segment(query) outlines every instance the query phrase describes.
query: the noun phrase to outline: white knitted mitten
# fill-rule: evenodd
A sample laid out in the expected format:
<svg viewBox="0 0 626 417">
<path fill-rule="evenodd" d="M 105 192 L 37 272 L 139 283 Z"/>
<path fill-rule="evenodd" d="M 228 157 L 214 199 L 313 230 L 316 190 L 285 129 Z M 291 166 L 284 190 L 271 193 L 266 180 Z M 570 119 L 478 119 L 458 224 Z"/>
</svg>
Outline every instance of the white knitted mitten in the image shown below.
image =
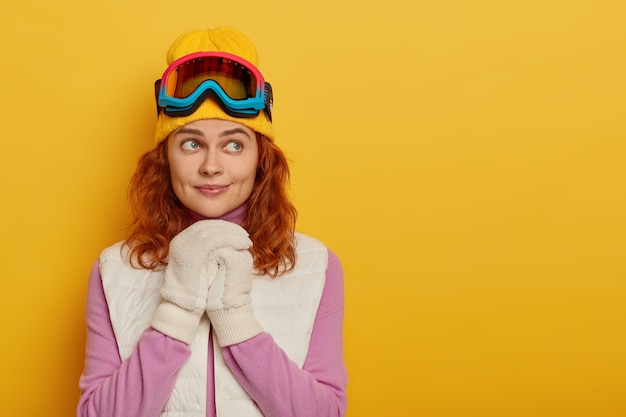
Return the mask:
<svg viewBox="0 0 626 417">
<path fill-rule="evenodd" d="M 151 326 L 164 334 L 188 344 L 192 341 L 199 325 L 200 319 L 206 308 L 206 304 L 208 288 L 218 272 L 218 266 L 216 258 L 210 256 L 210 253 L 220 247 L 227 247 L 241 249 L 246 249 L 252 246 L 246 231 L 238 225 L 229 222 L 218 220 L 206 220 L 197 222 L 179 233 L 170 243 L 168 266 L 165 272 L 165 280 L 160 290 L 162 301 L 152 319 Z"/>
<path fill-rule="evenodd" d="M 215 279 L 208 291 L 207 306 L 207 311 L 211 324 L 215 331 L 219 346 L 223 347 L 239 343 L 249 339 L 261 333 L 263 329 L 253 315 L 250 295 L 254 273 L 253 260 L 249 250 L 237 250 L 232 248 L 224 247 L 216 250 L 213 254 L 219 266 L 219 270 Z"/>
</svg>

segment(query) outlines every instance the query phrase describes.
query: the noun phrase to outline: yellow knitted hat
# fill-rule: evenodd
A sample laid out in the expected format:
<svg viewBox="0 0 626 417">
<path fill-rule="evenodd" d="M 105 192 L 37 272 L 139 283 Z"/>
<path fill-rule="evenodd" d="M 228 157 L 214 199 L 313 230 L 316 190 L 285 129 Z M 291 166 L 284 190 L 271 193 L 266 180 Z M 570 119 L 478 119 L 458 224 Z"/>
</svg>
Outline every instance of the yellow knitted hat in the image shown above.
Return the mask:
<svg viewBox="0 0 626 417">
<path fill-rule="evenodd" d="M 188 32 L 179 36 L 170 47 L 167 53 L 167 61 L 168 65 L 177 59 L 189 54 L 197 52 L 225 52 L 233 54 L 245 59 L 258 67 L 258 56 L 255 46 L 247 36 L 235 29 L 224 27 L 219 28 Z M 274 139 L 273 126 L 263 110 L 256 116 L 252 118 L 237 118 L 229 115 L 222 110 L 219 105 L 209 98 L 193 113 L 187 116 L 179 117 L 170 117 L 161 112 L 158 117 L 155 135 L 156 145 L 164 140 L 174 131 L 180 127 L 194 121 L 214 118 L 233 121 L 242 124 L 272 140 Z"/>
</svg>

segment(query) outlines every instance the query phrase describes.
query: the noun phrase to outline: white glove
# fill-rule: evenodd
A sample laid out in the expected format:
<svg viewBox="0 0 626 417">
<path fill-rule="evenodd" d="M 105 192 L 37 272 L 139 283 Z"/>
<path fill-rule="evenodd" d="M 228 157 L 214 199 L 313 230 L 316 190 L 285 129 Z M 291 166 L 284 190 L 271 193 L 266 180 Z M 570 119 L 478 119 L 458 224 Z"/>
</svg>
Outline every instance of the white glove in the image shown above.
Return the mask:
<svg viewBox="0 0 626 417">
<path fill-rule="evenodd" d="M 249 248 L 251 244 L 246 231 L 236 224 L 219 220 L 204 220 L 195 223 L 178 234 L 170 243 L 168 266 L 165 272 L 165 279 L 160 291 L 163 300 L 154 315 L 151 323 L 152 327 L 169 336 L 188 344 L 192 341 L 199 325 L 200 320 L 206 308 L 206 301 L 208 289 L 218 270 L 217 260 L 209 256 L 211 252 L 220 247 L 228 247 L 240 249 Z"/>
<path fill-rule="evenodd" d="M 215 332 L 219 346 L 223 347 L 239 343 L 249 339 L 261 333 L 263 329 L 253 315 L 250 295 L 254 273 L 253 260 L 249 250 L 223 247 L 214 251 L 212 255 L 219 265 L 219 270 L 215 279 L 208 290 L 207 307 L 207 313 Z"/>
</svg>

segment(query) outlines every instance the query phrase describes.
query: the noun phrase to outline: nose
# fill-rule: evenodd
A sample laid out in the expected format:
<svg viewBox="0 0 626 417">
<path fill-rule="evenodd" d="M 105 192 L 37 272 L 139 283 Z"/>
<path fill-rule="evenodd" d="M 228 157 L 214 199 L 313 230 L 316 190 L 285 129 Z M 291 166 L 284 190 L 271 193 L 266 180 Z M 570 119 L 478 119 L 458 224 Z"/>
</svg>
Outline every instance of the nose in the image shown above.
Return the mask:
<svg viewBox="0 0 626 417">
<path fill-rule="evenodd" d="M 207 176 L 213 176 L 221 174 L 223 171 L 223 167 L 218 153 L 211 151 L 207 152 L 206 156 L 203 162 L 200 167 L 200 174 Z"/>
</svg>

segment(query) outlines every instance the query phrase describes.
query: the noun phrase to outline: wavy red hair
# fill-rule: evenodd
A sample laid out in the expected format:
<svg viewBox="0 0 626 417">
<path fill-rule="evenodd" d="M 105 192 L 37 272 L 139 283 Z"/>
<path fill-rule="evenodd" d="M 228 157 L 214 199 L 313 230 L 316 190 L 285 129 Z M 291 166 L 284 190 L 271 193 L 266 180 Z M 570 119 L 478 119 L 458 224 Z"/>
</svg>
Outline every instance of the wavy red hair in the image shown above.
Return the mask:
<svg viewBox="0 0 626 417">
<path fill-rule="evenodd" d="M 297 212 L 287 195 L 287 188 L 290 176 L 287 159 L 282 151 L 271 141 L 257 132 L 257 143 L 259 158 L 254 188 L 247 202 L 247 211 L 242 225 L 248 232 L 253 243 L 251 251 L 254 259 L 254 266 L 259 273 L 275 277 L 292 269 L 296 261 L 294 235 Z M 189 215 L 174 194 L 171 184 L 167 154 L 167 145 L 165 140 L 152 150 L 142 155 L 130 183 L 128 193 L 129 202 L 134 218 L 128 230 L 127 244 L 130 249 L 130 257 L 132 265 L 147 269 L 157 269 L 167 264 L 167 259 L 170 241 L 189 225 Z"/>
</svg>

